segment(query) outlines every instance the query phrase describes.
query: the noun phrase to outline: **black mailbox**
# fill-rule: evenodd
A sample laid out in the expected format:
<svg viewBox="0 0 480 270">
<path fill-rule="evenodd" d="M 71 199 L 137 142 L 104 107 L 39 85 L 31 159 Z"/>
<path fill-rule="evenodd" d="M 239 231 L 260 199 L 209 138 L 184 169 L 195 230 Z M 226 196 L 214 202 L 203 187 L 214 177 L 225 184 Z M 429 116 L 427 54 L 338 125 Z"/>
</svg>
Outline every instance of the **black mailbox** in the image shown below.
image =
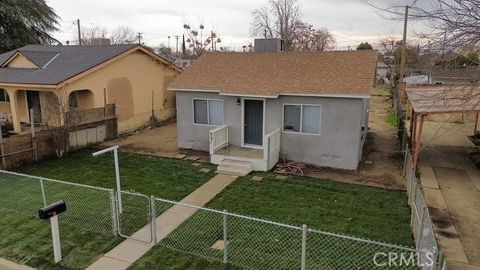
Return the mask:
<svg viewBox="0 0 480 270">
<path fill-rule="evenodd" d="M 49 219 L 53 216 L 57 215 L 66 211 L 66 204 L 64 200 L 62 200 L 51 204 L 39 209 L 38 214 L 39 212 L 39 218 L 42 219 Z"/>
</svg>

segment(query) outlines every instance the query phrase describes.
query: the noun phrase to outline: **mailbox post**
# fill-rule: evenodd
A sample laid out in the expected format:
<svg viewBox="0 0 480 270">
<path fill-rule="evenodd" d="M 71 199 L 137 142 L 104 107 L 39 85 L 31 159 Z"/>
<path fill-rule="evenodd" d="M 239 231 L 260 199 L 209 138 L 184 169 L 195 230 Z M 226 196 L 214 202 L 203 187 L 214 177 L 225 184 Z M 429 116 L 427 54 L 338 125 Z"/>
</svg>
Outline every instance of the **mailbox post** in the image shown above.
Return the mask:
<svg viewBox="0 0 480 270">
<path fill-rule="evenodd" d="M 120 174 L 119 170 L 118 151 L 119 146 L 117 145 L 112 147 L 108 148 L 92 153 L 92 156 L 96 157 L 97 156 L 108 152 L 112 152 L 113 150 L 114 156 L 115 171 L 116 181 L 116 186 L 118 197 L 118 209 L 120 214 L 124 213 L 123 212 L 123 209 L 121 191 Z"/>
<path fill-rule="evenodd" d="M 54 251 L 54 258 L 55 264 L 62 260 L 61 249 L 60 236 L 59 234 L 58 215 L 66 211 L 66 203 L 62 200 L 46 206 L 39 209 L 38 214 L 39 212 L 39 218 L 45 220 L 49 219 L 51 225 L 52 239 Z"/>
</svg>

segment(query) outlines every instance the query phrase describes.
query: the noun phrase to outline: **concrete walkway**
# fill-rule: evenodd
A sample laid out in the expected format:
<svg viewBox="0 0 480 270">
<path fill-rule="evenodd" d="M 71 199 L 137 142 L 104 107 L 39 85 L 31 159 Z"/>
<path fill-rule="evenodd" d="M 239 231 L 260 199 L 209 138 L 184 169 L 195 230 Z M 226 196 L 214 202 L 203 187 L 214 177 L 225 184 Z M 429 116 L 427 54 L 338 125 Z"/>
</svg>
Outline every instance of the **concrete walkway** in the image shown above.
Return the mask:
<svg viewBox="0 0 480 270">
<path fill-rule="evenodd" d="M 95 270 L 115 269 L 117 270 L 126 269 L 153 247 L 152 243 L 146 243 L 131 239 L 127 239 L 118 245 L 86 269 Z M 187 204 L 198 206 L 203 206 L 215 197 L 220 192 L 234 181 L 238 177 L 228 175 L 218 174 L 206 183 L 184 198 L 181 202 Z M 156 218 L 156 225 L 157 243 L 162 240 L 196 212 L 199 210 L 179 205 L 175 205 Z M 150 226 L 147 225 L 131 236 L 136 239 L 149 239 L 150 235 Z"/>
<path fill-rule="evenodd" d="M 18 264 L 2 258 L 0 258 L 0 270 L 35 270 L 35 269 L 25 265 Z"/>
<path fill-rule="evenodd" d="M 431 145 L 422 151 L 420 166 L 421 182 L 433 221 L 435 230 L 439 244 L 447 259 L 449 269 L 470 269 L 480 270 L 480 172 L 469 159 L 467 151 L 472 147 Z"/>
</svg>

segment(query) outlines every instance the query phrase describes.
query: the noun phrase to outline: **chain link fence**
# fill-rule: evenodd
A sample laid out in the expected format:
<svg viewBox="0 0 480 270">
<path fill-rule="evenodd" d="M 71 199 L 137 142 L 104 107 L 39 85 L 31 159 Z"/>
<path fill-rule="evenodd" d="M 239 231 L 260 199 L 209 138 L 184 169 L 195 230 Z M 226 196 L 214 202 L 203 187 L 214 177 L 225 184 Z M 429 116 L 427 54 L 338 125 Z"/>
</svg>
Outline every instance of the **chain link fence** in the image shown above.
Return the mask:
<svg viewBox="0 0 480 270">
<path fill-rule="evenodd" d="M 81 229 L 97 233 L 115 235 L 116 231 L 114 190 L 96 187 L 60 181 L 46 178 L 27 175 L 0 170 L 0 207 L 12 211 L 34 217 L 38 217 L 38 209 L 44 206 L 63 199 L 67 204 L 67 211 L 59 216 L 60 222 L 64 222 Z"/>
<path fill-rule="evenodd" d="M 159 245 L 210 260 L 226 263 L 248 269 L 369 269 L 380 267 L 387 269 L 418 269 L 419 264 L 422 269 L 435 269 L 435 265 L 428 268 L 429 252 L 433 251 L 436 260 L 438 250 L 427 209 L 419 191 L 413 189 L 417 183 L 409 182 L 409 192 L 413 215 L 412 223 L 417 249 L 316 230 L 305 225 L 295 226 L 212 209 L 195 206 L 125 191 L 115 193 L 112 189 L 106 189 L 4 171 L 0 171 L 0 207 L 28 215 L 36 217 L 40 207 L 64 199 L 67 204 L 67 211 L 60 216 L 60 221 L 81 229 L 104 234 L 118 235 L 146 242 L 153 242 Z M 118 196 L 122 196 L 122 208 L 118 204 Z M 163 218 L 166 222 L 156 223 Z"/>
<path fill-rule="evenodd" d="M 444 257 L 438 245 L 433 227 L 432 219 L 429 212 L 427 204 L 420 188 L 416 174 L 416 170 L 413 166 L 411 153 L 406 150 L 405 174 L 407 181 L 407 185 L 408 201 L 412 211 L 411 224 L 416 246 L 419 253 L 419 261 L 424 265 L 433 258 L 435 259 L 436 263 L 433 267 L 427 266 L 421 268 L 423 269 L 440 269 L 445 270 L 447 269 Z"/>
<path fill-rule="evenodd" d="M 179 216 L 189 211 L 191 216 L 177 228 L 169 233 L 163 239 L 165 228 L 157 227 L 155 231 L 163 233 L 158 244 L 165 247 L 211 260 L 230 264 L 247 269 L 336 269 L 369 269 L 380 267 L 387 269 L 417 269 L 417 253 L 415 249 L 342 235 L 320 231 L 303 226 L 296 226 L 240 215 L 218 210 L 206 208 L 155 198 L 155 207 L 161 211 L 167 209 L 177 211 Z M 397 260 L 391 260 L 392 254 L 397 255 Z M 400 257 L 404 257 L 402 263 Z"/>
</svg>

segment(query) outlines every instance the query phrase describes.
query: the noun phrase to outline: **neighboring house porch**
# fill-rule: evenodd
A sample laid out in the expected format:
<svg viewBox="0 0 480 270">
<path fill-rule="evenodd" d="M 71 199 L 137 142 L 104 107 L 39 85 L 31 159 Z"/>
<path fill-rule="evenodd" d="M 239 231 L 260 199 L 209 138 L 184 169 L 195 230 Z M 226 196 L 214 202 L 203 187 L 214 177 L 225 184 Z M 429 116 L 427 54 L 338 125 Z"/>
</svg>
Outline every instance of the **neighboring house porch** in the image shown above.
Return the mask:
<svg viewBox="0 0 480 270">
<path fill-rule="evenodd" d="M 13 123 L 13 131 L 20 134 L 25 129 L 29 129 L 32 122 L 38 126 L 59 126 L 64 119 L 60 119 L 61 112 L 75 111 L 80 110 L 86 110 L 98 107 L 102 107 L 106 104 L 100 104 L 97 106 L 94 102 L 94 96 L 93 92 L 87 89 L 76 90 L 72 90 L 66 93 L 60 89 L 53 89 L 36 87 L 36 88 L 4 86 L 0 84 L 0 97 L 2 120 Z M 29 114 L 32 110 L 33 114 Z"/>
</svg>

